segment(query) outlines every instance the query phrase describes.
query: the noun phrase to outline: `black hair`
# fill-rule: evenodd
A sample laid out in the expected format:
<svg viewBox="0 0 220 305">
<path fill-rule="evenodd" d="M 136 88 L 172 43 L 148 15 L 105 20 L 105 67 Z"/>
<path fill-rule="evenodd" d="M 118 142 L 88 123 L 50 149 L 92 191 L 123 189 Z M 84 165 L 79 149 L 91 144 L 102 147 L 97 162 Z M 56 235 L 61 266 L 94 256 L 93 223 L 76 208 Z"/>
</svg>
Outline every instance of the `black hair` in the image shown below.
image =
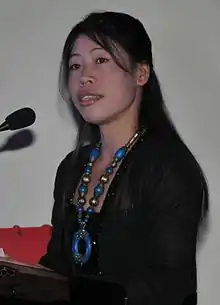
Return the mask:
<svg viewBox="0 0 220 305">
<path fill-rule="evenodd" d="M 70 55 L 75 42 L 79 35 L 85 35 L 101 46 L 111 54 L 115 61 L 122 69 L 127 69 L 119 61 L 116 55 L 115 49 L 118 45 L 123 48 L 128 55 L 132 64 L 144 63 L 149 65 L 150 73 L 148 81 L 143 87 L 142 97 L 139 114 L 139 125 L 144 126 L 152 133 L 164 136 L 168 134 L 174 137 L 186 147 L 179 135 L 170 117 L 165 105 L 159 81 L 155 72 L 152 54 L 152 46 L 151 41 L 142 23 L 137 19 L 125 13 L 106 11 L 102 12 L 93 12 L 86 16 L 72 28 L 66 40 L 63 51 L 60 72 L 60 92 L 64 99 L 69 102 L 74 118 L 78 128 L 78 134 L 76 144 L 76 153 L 83 146 L 85 142 L 99 141 L 99 131 L 98 127 L 85 121 L 72 102 L 68 92 L 67 84 L 69 71 L 68 67 Z M 204 198 L 203 213 L 205 214 L 208 210 L 208 187 L 203 171 L 196 160 L 197 166 L 201 174 L 204 192 Z M 126 191 L 121 192 L 126 194 Z"/>
</svg>

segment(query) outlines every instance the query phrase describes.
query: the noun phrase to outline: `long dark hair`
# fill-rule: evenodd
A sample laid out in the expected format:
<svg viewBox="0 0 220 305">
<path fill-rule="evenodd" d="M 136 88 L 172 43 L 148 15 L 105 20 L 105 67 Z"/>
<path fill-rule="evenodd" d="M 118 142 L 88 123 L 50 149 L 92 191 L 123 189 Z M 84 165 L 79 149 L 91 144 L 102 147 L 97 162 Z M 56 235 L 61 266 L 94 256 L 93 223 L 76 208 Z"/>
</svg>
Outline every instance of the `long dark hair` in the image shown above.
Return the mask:
<svg viewBox="0 0 220 305">
<path fill-rule="evenodd" d="M 153 133 L 158 134 L 171 134 L 186 147 L 179 135 L 172 121 L 166 108 L 161 90 L 159 81 L 155 72 L 153 62 L 151 41 L 142 23 L 137 19 L 129 15 L 124 13 L 104 11 L 105 12 L 93 12 L 88 15 L 76 25 L 72 29 L 67 38 L 64 47 L 62 57 L 59 82 L 61 95 L 69 104 L 78 128 L 78 134 L 76 144 L 76 155 L 85 142 L 91 142 L 99 140 L 99 130 L 96 126 L 85 121 L 75 107 L 69 95 L 67 86 L 68 80 L 68 64 L 70 55 L 74 44 L 79 35 L 84 34 L 101 46 L 111 54 L 115 61 L 122 69 L 127 70 L 119 61 L 116 55 L 116 51 L 117 45 L 121 46 L 129 56 L 131 64 L 135 65 L 139 63 L 145 63 L 149 65 L 150 69 L 150 75 L 147 83 L 143 88 L 142 99 L 139 114 L 139 125 L 144 126 Z M 197 161 L 195 161 L 201 173 L 204 192 L 204 196 L 203 215 L 208 211 L 208 189 L 205 177 Z"/>
</svg>

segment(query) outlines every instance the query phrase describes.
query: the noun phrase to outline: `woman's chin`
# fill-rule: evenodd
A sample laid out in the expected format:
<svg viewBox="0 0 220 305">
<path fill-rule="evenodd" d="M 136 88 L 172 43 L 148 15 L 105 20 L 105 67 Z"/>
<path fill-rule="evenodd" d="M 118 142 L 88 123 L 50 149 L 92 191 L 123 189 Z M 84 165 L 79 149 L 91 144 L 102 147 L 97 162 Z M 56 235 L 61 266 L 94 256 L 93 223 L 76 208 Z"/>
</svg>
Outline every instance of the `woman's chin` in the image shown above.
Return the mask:
<svg viewBox="0 0 220 305">
<path fill-rule="evenodd" d="M 88 117 L 84 117 L 84 120 L 88 123 L 96 125 L 101 125 L 105 124 L 105 120 L 104 119 L 99 117 L 95 117 L 87 116 Z"/>
</svg>

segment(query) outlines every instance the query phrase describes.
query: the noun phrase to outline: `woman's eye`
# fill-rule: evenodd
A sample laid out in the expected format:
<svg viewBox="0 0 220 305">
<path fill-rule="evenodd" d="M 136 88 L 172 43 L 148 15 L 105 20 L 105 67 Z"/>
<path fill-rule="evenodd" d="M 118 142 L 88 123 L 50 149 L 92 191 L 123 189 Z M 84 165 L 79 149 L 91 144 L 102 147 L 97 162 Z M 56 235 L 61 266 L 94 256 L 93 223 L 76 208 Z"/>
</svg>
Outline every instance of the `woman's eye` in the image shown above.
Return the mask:
<svg viewBox="0 0 220 305">
<path fill-rule="evenodd" d="M 97 64 L 101 64 L 106 62 L 109 60 L 106 58 L 99 57 L 101 58 L 97 58 L 96 61 Z"/>
<path fill-rule="evenodd" d="M 80 68 L 80 65 L 78 64 L 73 64 L 69 66 L 69 70 L 76 70 Z"/>
</svg>

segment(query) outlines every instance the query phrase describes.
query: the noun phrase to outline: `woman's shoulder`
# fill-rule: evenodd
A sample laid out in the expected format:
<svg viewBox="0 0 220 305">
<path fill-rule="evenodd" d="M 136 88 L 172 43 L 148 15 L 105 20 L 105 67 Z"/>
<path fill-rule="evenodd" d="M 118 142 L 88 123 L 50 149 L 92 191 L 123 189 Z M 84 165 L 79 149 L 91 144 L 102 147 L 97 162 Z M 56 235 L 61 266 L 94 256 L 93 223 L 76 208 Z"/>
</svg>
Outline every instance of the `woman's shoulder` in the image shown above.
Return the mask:
<svg viewBox="0 0 220 305">
<path fill-rule="evenodd" d="M 55 183 L 54 190 L 56 193 L 60 191 L 65 183 L 72 179 L 73 174 L 76 172 L 78 173 L 80 168 L 84 165 L 89 149 L 90 145 L 86 145 L 79 149 L 79 151 L 75 150 L 73 150 L 66 154 L 66 156 L 62 159 L 57 168 L 55 178 Z"/>
<path fill-rule="evenodd" d="M 77 167 L 85 161 L 91 148 L 91 146 L 89 143 L 88 145 L 82 146 L 79 150 L 75 149 L 67 153 L 65 156 L 58 165 L 57 174 L 62 174 L 68 172 L 73 171 L 75 167 Z"/>
<path fill-rule="evenodd" d="M 148 167 L 152 168 L 153 167 L 158 170 L 159 169 L 164 171 L 172 169 L 174 170 L 178 170 L 179 173 L 183 172 L 194 173 L 200 174 L 200 167 L 194 155 L 188 147 L 181 138 L 177 135 L 171 133 L 169 134 L 156 135 L 150 134 L 146 135 L 140 147 L 139 151 L 137 155 L 137 163 L 142 163 L 142 168 L 148 170 Z"/>
<path fill-rule="evenodd" d="M 200 165 L 190 150 L 180 138 L 176 138 L 171 135 L 167 137 L 156 137 L 150 136 L 143 143 L 139 156 L 137 156 L 137 163 L 139 166 L 139 180 L 143 184 L 143 189 L 151 195 L 156 194 L 155 196 L 171 196 L 178 193 L 186 192 L 197 198 L 201 198 L 204 187 L 204 175 Z M 198 201 L 200 206 L 201 201 Z"/>
</svg>

